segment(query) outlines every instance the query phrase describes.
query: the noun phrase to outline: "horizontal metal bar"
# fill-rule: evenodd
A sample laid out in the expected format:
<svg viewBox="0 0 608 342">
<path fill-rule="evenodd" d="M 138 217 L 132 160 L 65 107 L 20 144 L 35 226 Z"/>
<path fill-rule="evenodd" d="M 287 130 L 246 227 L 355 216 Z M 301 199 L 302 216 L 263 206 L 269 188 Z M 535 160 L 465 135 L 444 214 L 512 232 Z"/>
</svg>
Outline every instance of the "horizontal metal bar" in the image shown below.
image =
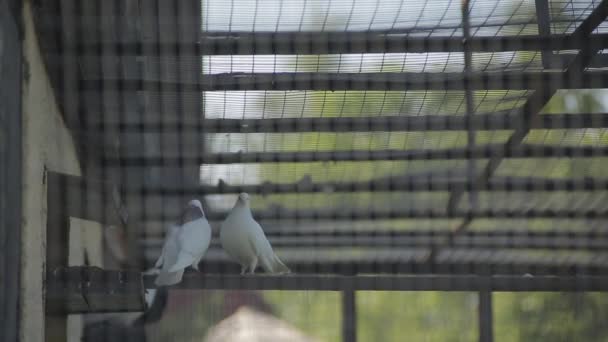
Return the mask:
<svg viewBox="0 0 608 342">
<path fill-rule="evenodd" d="M 491 218 L 495 219 L 524 218 L 530 219 L 541 218 L 566 219 L 575 218 L 600 219 L 608 218 L 608 211 L 604 210 L 584 209 L 579 210 L 571 209 L 518 209 L 457 210 L 449 213 L 444 210 L 432 209 L 415 209 L 409 208 L 386 210 L 354 209 L 340 210 L 291 210 L 278 207 L 274 207 L 270 209 L 253 211 L 254 217 L 259 220 L 361 220 L 388 219 L 435 219 L 458 218 Z M 211 211 L 205 216 L 212 221 L 219 221 L 225 219 L 228 212 Z M 144 219 L 150 221 L 162 221 L 167 218 L 163 213 L 147 212 Z"/>
<path fill-rule="evenodd" d="M 143 167 L 175 165 L 227 164 L 244 163 L 288 163 L 311 162 L 340 161 L 357 161 L 402 160 L 406 161 L 427 160 L 487 159 L 492 157 L 513 158 L 562 158 L 585 157 L 601 157 L 608 156 L 608 146 L 597 147 L 587 146 L 562 146 L 522 145 L 510 148 L 504 145 L 488 145 L 471 148 L 466 147 L 443 149 L 409 150 L 352 150 L 330 151 L 292 152 L 248 152 L 226 153 L 209 153 L 198 156 L 166 157 L 129 157 L 117 158 L 107 157 L 104 161 L 104 165 L 124 167 L 139 166 Z"/>
<path fill-rule="evenodd" d="M 541 291 L 608 291 L 608 277 L 602 276 L 513 276 L 502 275 L 487 276 L 465 275 L 420 275 L 416 276 L 400 275 L 367 275 L 351 276 L 329 275 L 308 275 L 294 274 L 282 276 L 263 275 L 249 276 L 227 275 L 213 275 L 198 273 L 186 273 L 182 282 L 174 287 L 183 289 L 246 290 L 298 290 L 331 291 L 353 290 L 362 291 L 496 291 L 504 292 Z M 144 276 L 144 283 L 146 288 L 155 288 L 154 281 L 154 276 Z"/>
<path fill-rule="evenodd" d="M 534 249 L 602 251 L 608 251 L 608 236 L 601 236 L 593 234 L 580 234 L 573 232 L 566 234 L 555 232 L 544 233 L 543 236 L 527 235 L 515 232 L 507 235 L 487 234 L 480 232 L 465 234 L 454 234 L 450 231 L 432 234 L 428 233 L 410 234 L 412 232 L 379 232 L 375 233 L 365 232 L 331 232 L 325 233 L 295 234 L 287 232 L 280 234 L 267 234 L 269 240 L 274 247 L 285 248 L 291 248 L 317 247 L 322 248 L 335 247 L 388 248 L 394 247 L 431 248 L 453 247 L 458 248 L 499 249 Z M 159 252 L 164 239 L 146 236 L 145 240 L 141 242 L 142 248 L 153 248 Z M 212 246 L 220 248 L 219 241 L 213 239 Z"/>
<path fill-rule="evenodd" d="M 307 132 L 384 132 L 407 131 L 462 131 L 471 128 L 475 130 L 511 130 L 516 129 L 524 123 L 521 116 L 504 111 L 495 113 L 477 113 L 471 118 L 456 114 L 446 115 L 406 115 L 371 117 L 348 117 L 302 118 L 253 119 L 204 119 L 199 124 L 179 123 L 152 123 L 136 124 L 99 122 L 92 130 L 101 131 L 109 129 L 123 133 L 158 134 L 194 132 L 203 133 L 284 133 Z M 566 113 L 541 115 L 539 119 L 532 124 L 532 129 L 570 129 L 593 128 L 608 128 L 608 113 L 585 113 L 575 114 Z"/>
<path fill-rule="evenodd" d="M 172 89 L 183 92 L 266 90 L 282 91 L 291 90 L 341 91 L 346 90 L 367 90 L 390 91 L 421 90 L 463 90 L 465 83 L 473 90 L 516 90 L 539 89 L 549 84 L 560 89 L 585 89 L 608 88 L 608 72 L 583 72 L 574 77 L 564 77 L 564 72 L 487 72 L 468 75 L 461 73 L 342 73 L 313 73 L 301 72 L 297 73 L 238 73 L 205 75 L 199 83 L 133 80 L 108 79 L 84 80 L 78 83 L 81 90 L 88 91 L 118 90 L 123 91 L 142 91 L 148 89 Z"/>
<path fill-rule="evenodd" d="M 277 183 L 267 182 L 259 184 L 239 185 L 231 185 L 221 182 L 217 185 L 200 185 L 189 188 L 161 187 L 146 187 L 146 193 L 151 195 L 158 194 L 169 196 L 173 195 L 186 196 L 203 196 L 211 194 L 237 194 L 243 192 L 254 194 L 310 193 L 357 192 L 414 191 L 450 191 L 458 189 L 472 190 L 476 182 L 463 178 L 447 178 L 414 176 L 412 177 L 396 177 L 375 179 L 359 182 L 324 182 L 314 183 L 305 179 L 295 183 Z M 528 192 L 541 191 L 595 191 L 608 190 L 608 179 L 594 179 L 590 178 L 570 179 L 548 179 L 529 177 L 504 177 L 493 179 L 486 183 L 481 184 L 476 190 L 483 191 L 524 191 Z M 141 189 L 134 189 L 135 192 Z"/>
<path fill-rule="evenodd" d="M 460 36 L 432 37 L 408 36 L 404 34 L 371 31 L 370 32 L 206 32 L 202 33 L 198 42 L 168 43 L 169 42 L 157 43 L 84 42 L 75 47 L 80 54 L 99 53 L 110 51 L 123 55 L 148 56 L 150 51 L 192 51 L 196 56 L 215 55 L 230 55 L 331 54 L 372 53 L 422 53 L 445 52 L 464 52 L 464 45 Z M 588 45 L 608 48 L 608 34 L 596 34 L 586 41 L 577 40 L 568 35 L 554 35 L 547 37 L 532 35 L 481 37 L 472 37 L 468 43 L 472 52 L 532 51 L 547 50 L 576 50 Z"/>
</svg>

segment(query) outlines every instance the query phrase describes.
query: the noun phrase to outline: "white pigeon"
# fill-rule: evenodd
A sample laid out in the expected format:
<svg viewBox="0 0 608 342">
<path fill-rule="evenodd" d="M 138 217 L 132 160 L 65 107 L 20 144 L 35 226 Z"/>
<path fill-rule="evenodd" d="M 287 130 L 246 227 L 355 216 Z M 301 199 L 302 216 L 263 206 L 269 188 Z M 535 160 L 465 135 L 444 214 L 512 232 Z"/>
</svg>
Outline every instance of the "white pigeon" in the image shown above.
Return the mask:
<svg viewBox="0 0 608 342">
<path fill-rule="evenodd" d="M 241 274 L 245 274 L 248 269 L 251 274 L 255 273 L 258 262 L 267 273 L 290 273 L 289 269 L 275 254 L 260 225 L 253 218 L 249 204 L 249 195 L 246 193 L 240 193 L 236 203 L 224 222 L 222 224 L 220 230 L 220 239 L 222 246 L 227 253 L 241 265 Z"/>
<path fill-rule="evenodd" d="M 158 276 L 155 281 L 156 286 L 165 286 L 177 284 L 181 281 L 185 268 L 191 266 L 198 271 L 198 264 L 208 249 L 211 239 L 211 228 L 205 216 L 200 201 L 196 200 L 191 200 L 181 218 L 180 225 L 172 225 L 168 230 L 161 254 L 154 267 L 161 268 Z"/>
</svg>

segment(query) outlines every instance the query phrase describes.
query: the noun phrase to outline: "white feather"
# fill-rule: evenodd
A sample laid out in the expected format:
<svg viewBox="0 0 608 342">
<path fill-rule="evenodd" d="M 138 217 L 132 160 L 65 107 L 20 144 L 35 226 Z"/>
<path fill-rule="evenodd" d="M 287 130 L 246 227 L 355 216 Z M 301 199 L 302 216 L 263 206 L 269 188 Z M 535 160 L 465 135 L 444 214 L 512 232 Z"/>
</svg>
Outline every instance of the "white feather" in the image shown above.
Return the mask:
<svg viewBox="0 0 608 342">
<path fill-rule="evenodd" d="M 183 274 L 183 270 L 176 272 L 169 272 L 169 268 L 177 261 L 179 253 L 178 236 L 180 230 L 180 226 L 175 225 L 170 227 L 167 233 L 160 257 L 159 258 L 156 263 L 156 267 L 162 267 L 158 276 L 155 281 L 156 286 L 166 286 L 175 284 L 180 282 Z"/>
<path fill-rule="evenodd" d="M 291 271 L 280 260 L 275 254 L 270 243 L 266 237 L 261 226 L 256 222 L 251 213 L 248 203 L 248 195 L 241 193 L 237 202 L 220 228 L 220 239 L 222 246 L 227 253 L 241 265 L 243 274 L 248 268 L 250 273 L 254 273 L 257 265 L 260 265 L 267 273 L 288 273 Z"/>
<path fill-rule="evenodd" d="M 198 270 L 198 264 L 208 249 L 211 239 L 211 228 L 207 220 L 203 216 L 201 218 L 188 222 L 180 226 L 177 225 L 170 227 L 160 256 L 156 263 L 156 267 L 162 267 L 158 276 L 155 281 L 156 286 L 167 286 L 179 283 L 182 279 L 185 267 L 191 266 Z M 188 205 L 198 207 L 202 213 L 202 208 L 199 201 L 191 201 Z"/>
<path fill-rule="evenodd" d="M 181 269 L 182 270 L 191 265 L 196 268 L 198 264 L 208 249 L 211 239 L 211 228 L 208 222 L 205 218 L 201 218 L 182 225 L 181 230 L 178 236 L 179 253 L 176 261 L 169 270 L 169 272 L 175 272 Z"/>
</svg>

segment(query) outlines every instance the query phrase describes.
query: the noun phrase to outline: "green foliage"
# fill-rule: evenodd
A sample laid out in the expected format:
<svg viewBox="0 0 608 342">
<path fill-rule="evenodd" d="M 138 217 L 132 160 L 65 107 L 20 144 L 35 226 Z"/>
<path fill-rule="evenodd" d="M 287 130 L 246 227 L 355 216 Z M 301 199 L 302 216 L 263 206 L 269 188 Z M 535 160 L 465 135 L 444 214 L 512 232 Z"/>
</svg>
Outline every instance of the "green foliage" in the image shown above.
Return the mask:
<svg viewBox="0 0 608 342">
<path fill-rule="evenodd" d="M 340 294 L 336 292 L 278 291 L 265 291 L 264 298 L 273 306 L 279 317 L 292 324 L 308 335 L 323 341 L 333 341 L 337 342 L 341 341 L 341 322 L 340 305 Z"/>
<path fill-rule="evenodd" d="M 605 323 L 608 316 L 608 294 L 601 293 L 494 293 L 495 333 L 495 342 L 538 341 L 608 341 L 608 327 Z"/>
</svg>

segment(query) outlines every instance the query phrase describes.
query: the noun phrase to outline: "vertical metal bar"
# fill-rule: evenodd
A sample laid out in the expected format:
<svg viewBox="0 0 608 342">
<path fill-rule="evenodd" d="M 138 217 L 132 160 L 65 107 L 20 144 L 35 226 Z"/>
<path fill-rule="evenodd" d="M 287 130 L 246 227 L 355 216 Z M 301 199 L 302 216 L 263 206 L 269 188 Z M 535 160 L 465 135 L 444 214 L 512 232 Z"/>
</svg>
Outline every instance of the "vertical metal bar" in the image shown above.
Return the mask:
<svg viewBox="0 0 608 342">
<path fill-rule="evenodd" d="M 356 342 L 357 338 L 356 335 L 357 326 L 356 311 L 356 303 L 355 298 L 356 292 L 353 290 L 342 290 L 342 332 L 343 342 Z"/>
<path fill-rule="evenodd" d="M 548 38 L 551 34 L 550 21 L 550 15 L 548 3 L 548 0 L 535 0 L 536 12 L 538 28 L 539 36 Z M 544 69 L 550 68 L 552 58 L 552 51 L 548 50 L 541 50 L 541 58 Z"/>
<path fill-rule="evenodd" d="M 478 295 L 479 299 L 478 308 L 479 338 L 479 342 L 493 342 L 493 328 L 492 295 L 492 291 L 479 291 Z"/>
</svg>

